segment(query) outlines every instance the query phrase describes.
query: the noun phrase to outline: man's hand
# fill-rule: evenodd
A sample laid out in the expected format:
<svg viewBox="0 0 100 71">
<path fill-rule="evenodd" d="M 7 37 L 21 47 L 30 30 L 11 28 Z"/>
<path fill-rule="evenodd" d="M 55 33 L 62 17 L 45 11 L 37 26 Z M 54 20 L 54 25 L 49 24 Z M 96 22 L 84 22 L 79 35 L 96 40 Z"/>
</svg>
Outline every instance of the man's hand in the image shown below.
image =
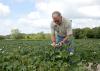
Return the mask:
<svg viewBox="0 0 100 71">
<path fill-rule="evenodd" d="M 55 49 L 56 46 L 56 42 L 54 42 L 51 44 Z"/>
<path fill-rule="evenodd" d="M 59 42 L 57 45 L 54 41 L 51 45 L 55 48 L 56 47 L 61 47 L 63 45 L 63 41 Z"/>
<path fill-rule="evenodd" d="M 61 46 L 65 43 L 62 41 L 60 43 L 59 41 L 59 46 Z"/>
</svg>

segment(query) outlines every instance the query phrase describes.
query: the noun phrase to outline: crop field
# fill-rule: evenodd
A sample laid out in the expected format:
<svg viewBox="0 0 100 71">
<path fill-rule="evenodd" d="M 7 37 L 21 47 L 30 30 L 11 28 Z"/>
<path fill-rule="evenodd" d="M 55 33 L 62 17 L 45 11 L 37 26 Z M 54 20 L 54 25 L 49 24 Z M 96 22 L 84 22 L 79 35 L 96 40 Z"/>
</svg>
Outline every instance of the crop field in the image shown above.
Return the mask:
<svg viewBox="0 0 100 71">
<path fill-rule="evenodd" d="M 97 67 L 99 63 L 100 65 L 100 39 L 76 39 L 75 42 L 75 51 L 74 55 L 70 56 L 67 50 L 68 46 L 65 47 L 65 46 L 59 49 L 53 48 L 50 44 L 52 43 L 48 40 L 17 40 L 0 40 L 0 71 L 88 71 L 90 70 L 86 68 L 89 66 L 89 63 L 92 63 L 91 68 L 93 71 L 97 71 Z"/>
</svg>

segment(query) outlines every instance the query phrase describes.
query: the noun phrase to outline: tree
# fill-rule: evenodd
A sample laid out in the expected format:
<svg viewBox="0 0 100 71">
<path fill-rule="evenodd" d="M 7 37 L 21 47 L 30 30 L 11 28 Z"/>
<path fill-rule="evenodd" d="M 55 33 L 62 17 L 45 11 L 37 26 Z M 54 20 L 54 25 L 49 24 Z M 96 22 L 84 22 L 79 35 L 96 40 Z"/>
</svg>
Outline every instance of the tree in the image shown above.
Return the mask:
<svg viewBox="0 0 100 71">
<path fill-rule="evenodd" d="M 76 28 L 78 29 L 73 29 L 73 34 L 76 39 L 80 38 L 80 34 L 81 30 L 80 28 Z"/>
<path fill-rule="evenodd" d="M 42 40 L 46 39 L 45 34 L 42 32 L 38 32 L 40 33 L 34 34 L 32 39 L 38 40 Z"/>
<path fill-rule="evenodd" d="M 94 29 L 93 27 L 94 37 L 95 38 L 100 38 L 100 27 L 95 27 Z"/>
<path fill-rule="evenodd" d="M 11 32 L 11 39 L 23 39 L 24 38 L 24 34 L 20 33 L 21 32 L 17 29 L 12 29 Z"/>
<path fill-rule="evenodd" d="M 87 38 L 94 38 L 94 33 L 93 29 L 88 29 L 87 33 L 86 37 L 87 35 Z"/>
<path fill-rule="evenodd" d="M 0 35 L 0 40 L 6 39 L 5 38 L 5 36 Z"/>
</svg>

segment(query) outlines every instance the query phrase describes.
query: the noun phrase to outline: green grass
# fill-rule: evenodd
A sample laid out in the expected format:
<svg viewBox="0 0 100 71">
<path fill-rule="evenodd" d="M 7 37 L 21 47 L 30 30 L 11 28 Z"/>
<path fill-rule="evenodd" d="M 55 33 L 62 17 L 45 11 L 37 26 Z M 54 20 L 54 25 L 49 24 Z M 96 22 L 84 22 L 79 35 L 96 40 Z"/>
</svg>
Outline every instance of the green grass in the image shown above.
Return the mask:
<svg viewBox="0 0 100 71">
<path fill-rule="evenodd" d="M 39 41 L 27 40 L 1 40 L 0 43 L 0 71 L 86 71 L 86 69 L 84 67 L 85 64 L 89 62 L 94 63 L 95 63 L 99 64 L 100 62 L 100 39 L 77 39 L 79 40 L 75 40 L 76 46 L 75 44 L 76 48 L 75 53 L 73 56 L 69 56 L 69 53 L 65 49 L 69 47 L 64 47 L 61 49 L 59 49 L 55 50 L 51 45 L 50 47 L 51 42 L 49 41 L 44 40 Z"/>
</svg>

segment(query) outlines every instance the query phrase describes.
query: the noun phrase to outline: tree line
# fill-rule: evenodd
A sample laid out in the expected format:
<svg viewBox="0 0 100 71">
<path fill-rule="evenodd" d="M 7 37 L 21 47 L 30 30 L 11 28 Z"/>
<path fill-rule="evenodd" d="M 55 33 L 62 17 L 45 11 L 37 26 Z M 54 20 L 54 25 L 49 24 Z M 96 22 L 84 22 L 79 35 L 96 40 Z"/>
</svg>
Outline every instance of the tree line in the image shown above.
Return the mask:
<svg viewBox="0 0 100 71">
<path fill-rule="evenodd" d="M 73 31 L 74 36 L 76 39 L 87 38 L 95 38 L 99 39 L 100 37 L 100 27 L 96 27 L 91 29 L 90 28 L 86 28 L 80 29 L 81 28 L 73 29 Z"/>
<path fill-rule="evenodd" d="M 5 35 L 7 36 L 0 35 L 0 40 L 7 39 L 21 39 L 34 40 L 50 40 L 51 36 L 50 38 L 50 33 L 46 33 L 42 32 L 30 34 L 21 33 L 18 29 L 13 29 L 12 28 L 11 33 L 10 35 Z M 73 34 L 76 39 L 80 39 L 93 38 L 99 39 L 100 37 L 100 27 L 96 27 L 94 28 L 90 29 L 92 28 L 81 28 L 83 29 L 79 28 L 73 29 Z"/>
</svg>

